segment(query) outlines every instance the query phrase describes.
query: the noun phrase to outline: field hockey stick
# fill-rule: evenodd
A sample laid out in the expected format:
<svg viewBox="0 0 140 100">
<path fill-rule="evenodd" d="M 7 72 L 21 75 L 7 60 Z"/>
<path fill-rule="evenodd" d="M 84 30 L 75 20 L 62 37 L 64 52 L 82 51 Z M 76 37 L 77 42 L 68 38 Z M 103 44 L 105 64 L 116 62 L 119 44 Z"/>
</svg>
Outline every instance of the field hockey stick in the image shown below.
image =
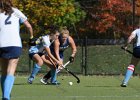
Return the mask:
<svg viewBox="0 0 140 100">
<path fill-rule="evenodd" d="M 62 66 L 66 71 L 72 75 L 77 79 L 77 83 L 80 83 L 80 79 L 72 72 L 67 68 L 65 67 L 71 62 L 69 61 L 63 65 Z"/>
<path fill-rule="evenodd" d="M 71 61 L 69 61 L 64 64 L 65 65 L 60 66 L 60 70 L 58 67 L 57 72 L 58 73 L 67 66 L 70 62 Z"/>
<path fill-rule="evenodd" d="M 63 67 L 66 71 L 72 75 L 77 79 L 77 83 L 80 83 L 80 79 L 72 72 L 67 68 L 66 67 L 70 62 L 69 60 L 68 62 L 61 66 L 59 67 Z M 51 58 L 48 56 L 49 59 L 51 63 L 55 66 L 55 65 Z M 58 72 L 57 71 L 57 73 L 58 73 Z"/>
<path fill-rule="evenodd" d="M 122 49 L 128 52 L 128 53 L 133 54 L 133 52 L 127 49 L 125 49 L 122 45 L 121 49 Z"/>
</svg>

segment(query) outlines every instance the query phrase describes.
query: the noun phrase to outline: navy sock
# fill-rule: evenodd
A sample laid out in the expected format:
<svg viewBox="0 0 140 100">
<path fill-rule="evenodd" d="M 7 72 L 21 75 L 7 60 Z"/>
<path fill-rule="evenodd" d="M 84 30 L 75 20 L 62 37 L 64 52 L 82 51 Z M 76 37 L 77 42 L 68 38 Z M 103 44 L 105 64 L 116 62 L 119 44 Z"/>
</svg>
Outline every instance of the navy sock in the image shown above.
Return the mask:
<svg viewBox="0 0 140 100">
<path fill-rule="evenodd" d="M 51 77 L 51 70 L 42 78 L 46 79 L 50 79 Z"/>
</svg>

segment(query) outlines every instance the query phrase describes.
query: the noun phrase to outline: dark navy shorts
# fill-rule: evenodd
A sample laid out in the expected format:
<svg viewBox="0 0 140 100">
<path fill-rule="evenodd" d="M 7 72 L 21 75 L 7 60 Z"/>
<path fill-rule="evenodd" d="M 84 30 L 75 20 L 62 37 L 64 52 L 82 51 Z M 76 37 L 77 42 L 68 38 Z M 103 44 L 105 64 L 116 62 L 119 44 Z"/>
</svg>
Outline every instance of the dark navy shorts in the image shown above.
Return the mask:
<svg viewBox="0 0 140 100">
<path fill-rule="evenodd" d="M 134 47 L 133 52 L 133 56 L 137 58 L 140 58 L 140 46 L 136 46 L 138 47 Z"/>
<path fill-rule="evenodd" d="M 22 53 L 22 48 L 20 47 L 10 46 L 12 47 L 4 47 L 0 48 L 0 58 L 10 59 L 19 58 Z"/>
<path fill-rule="evenodd" d="M 43 53 L 29 53 L 29 56 L 31 60 L 35 54 L 38 54 L 40 57 L 45 54 Z"/>
</svg>

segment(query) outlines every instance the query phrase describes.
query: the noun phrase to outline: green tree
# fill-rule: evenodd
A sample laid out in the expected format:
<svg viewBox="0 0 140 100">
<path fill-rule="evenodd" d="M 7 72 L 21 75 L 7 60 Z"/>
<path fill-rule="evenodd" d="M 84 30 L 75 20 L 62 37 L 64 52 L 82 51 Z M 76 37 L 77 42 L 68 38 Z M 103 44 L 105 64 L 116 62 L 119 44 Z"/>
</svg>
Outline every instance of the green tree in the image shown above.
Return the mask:
<svg viewBox="0 0 140 100">
<path fill-rule="evenodd" d="M 29 19 L 36 33 L 42 33 L 46 31 L 46 26 L 54 25 L 63 26 L 65 25 L 68 26 L 74 23 L 74 24 L 78 22 L 85 17 L 86 13 L 82 10 L 81 11 L 80 5 L 73 0 L 13 0 L 14 3 L 16 7 L 17 7 L 23 12 L 24 12 Z"/>
</svg>

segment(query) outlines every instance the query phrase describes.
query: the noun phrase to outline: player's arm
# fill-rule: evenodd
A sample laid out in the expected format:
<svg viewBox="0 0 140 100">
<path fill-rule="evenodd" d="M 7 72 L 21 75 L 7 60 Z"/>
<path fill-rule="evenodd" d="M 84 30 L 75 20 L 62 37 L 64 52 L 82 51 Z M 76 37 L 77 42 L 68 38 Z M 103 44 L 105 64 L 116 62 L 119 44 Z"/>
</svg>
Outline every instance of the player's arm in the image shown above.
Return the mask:
<svg viewBox="0 0 140 100">
<path fill-rule="evenodd" d="M 77 48 L 73 39 L 70 35 L 69 38 L 69 40 L 71 48 L 72 48 L 72 52 L 71 56 L 74 57 L 75 57 L 76 51 L 77 53 Z"/>
<path fill-rule="evenodd" d="M 27 28 L 30 34 L 30 39 L 34 38 L 33 37 L 33 30 L 31 25 L 27 20 L 23 22 L 24 24 Z"/>
<path fill-rule="evenodd" d="M 52 55 L 49 47 L 45 47 L 45 50 L 50 58 L 60 66 L 62 65 L 60 61 L 59 61 Z"/>
<path fill-rule="evenodd" d="M 60 66 L 63 64 L 55 58 L 52 54 L 50 48 L 50 41 L 48 37 L 42 37 L 42 42 L 45 50 L 49 58 L 53 60 L 55 62 Z"/>
<path fill-rule="evenodd" d="M 125 45 L 124 44 L 125 50 L 127 48 L 128 44 L 130 44 L 135 37 L 136 36 L 134 32 L 132 32 L 130 36 L 129 36 Z"/>
<path fill-rule="evenodd" d="M 56 57 L 60 62 L 61 60 L 59 53 L 59 46 L 60 44 L 59 39 L 56 39 L 54 42 L 54 50 Z"/>
<path fill-rule="evenodd" d="M 72 61 L 73 63 L 75 55 L 77 51 L 77 49 L 74 41 L 72 37 L 70 35 L 69 37 L 69 41 L 72 51 L 72 53 L 69 59 L 71 63 Z"/>
<path fill-rule="evenodd" d="M 14 12 L 14 16 L 19 18 L 19 22 L 24 24 L 26 26 L 30 33 L 30 38 L 33 38 L 33 31 L 32 27 L 28 21 L 26 16 L 19 10 L 15 8 L 13 8 Z"/>
</svg>

